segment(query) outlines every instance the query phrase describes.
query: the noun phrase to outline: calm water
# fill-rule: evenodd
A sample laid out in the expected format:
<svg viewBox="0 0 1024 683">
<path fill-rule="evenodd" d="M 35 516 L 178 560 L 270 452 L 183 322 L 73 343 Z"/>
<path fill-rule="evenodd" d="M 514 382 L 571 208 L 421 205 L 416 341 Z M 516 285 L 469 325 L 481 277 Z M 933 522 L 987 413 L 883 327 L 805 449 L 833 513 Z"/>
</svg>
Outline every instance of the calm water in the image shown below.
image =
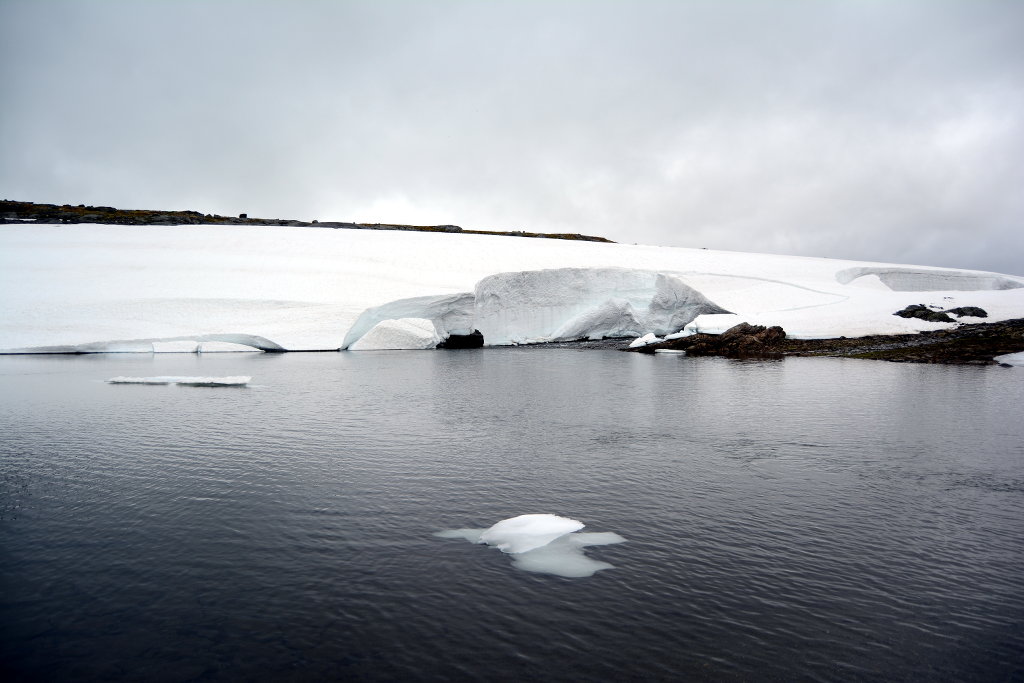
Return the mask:
<svg viewBox="0 0 1024 683">
<path fill-rule="evenodd" d="M 570 350 L 494 349 L 458 352 L 171 356 L 0 357 L 0 653 L 8 679 L 185 681 L 190 680 L 1022 680 L 1024 661 L 1024 369 L 943 367 L 810 359 L 752 362 Z M 587 555 L 615 565 L 589 578 L 571 579 L 519 571 L 497 550 L 432 535 L 445 528 L 486 526 L 531 511 L 567 515 L 629 539 L 623 544 L 590 548 Z M 102 380 L 117 375 L 242 375 L 255 376 L 249 388 L 107 385 Z"/>
</svg>

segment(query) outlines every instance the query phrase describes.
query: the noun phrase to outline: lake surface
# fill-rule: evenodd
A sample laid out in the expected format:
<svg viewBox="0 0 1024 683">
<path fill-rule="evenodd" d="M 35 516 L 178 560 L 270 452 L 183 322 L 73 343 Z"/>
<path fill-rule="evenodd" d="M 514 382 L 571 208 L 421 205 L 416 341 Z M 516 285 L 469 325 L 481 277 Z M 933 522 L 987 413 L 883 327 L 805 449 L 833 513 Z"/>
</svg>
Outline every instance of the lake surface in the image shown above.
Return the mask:
<svg viewBox="0 0 1024 683">
<path fill-rule="evenodd" d="M 513 349 L 442 352 L 0 357 L 0 653 L 7 680 L 331 680 L 1022 680 L 1024 664 L 1024 368 L 922 366 L 835 359 L 745 361 L 594 351 Z M 586 549 L 588 556 L 615 566 L 577 580 L 522 571 L 497 549 L 433 535 L 444 528 L 481 527 L 524 513 L 557 513 L 584 521 L 588 532 L 616 532 L 628 542 Z M 248 388 L 110 385 L 103 380 L 120 375 L 253 375 Z"/>
</svg>

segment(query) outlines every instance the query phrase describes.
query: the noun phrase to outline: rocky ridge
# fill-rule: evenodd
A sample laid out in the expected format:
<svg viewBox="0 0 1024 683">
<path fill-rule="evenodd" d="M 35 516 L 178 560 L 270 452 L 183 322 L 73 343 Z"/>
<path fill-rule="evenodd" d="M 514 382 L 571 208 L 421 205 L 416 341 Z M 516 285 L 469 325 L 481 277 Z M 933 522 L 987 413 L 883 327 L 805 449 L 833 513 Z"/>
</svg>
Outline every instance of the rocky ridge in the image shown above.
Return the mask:
<svg viewBox="0 0 1024 683">
<path fill-rule="evenodd" d="M 992 365 L 996 356 L 1024 351 L 1024 318 L 999 322 L 963 324 L 948 329 L 901 335 L 876 335 L 861 337 L 805 340 L 789 339 L 781 327 L 754 326 L 743 322 L 720 335 L 698 334 L 623 350 L 652 354 L 659 349 L 682 351 L 691 356 L 720 356 L 732 358 L 780 358 L 788 356 L 821 357 L 839 357 L 922 363 Z"/>
<path fill-rule="evenodd" d="M 33 222 L 43 224 L 49 223 L 70 224 L 110 224 L 144 226 L 199 225 L 285 226 L 342 229 L 392 230 L 512 236 L 612 243 L 607 238 L 571 233 L 540 233 L 520 231 L 492 231 L 464 229 L 454 225 L 427 225 L 419 226 L 398 224 L 341 222 L 337 221 L 305 221 L 282 219 L 249 218 L 244 212 L 237 217 L 230 217 L 193 211 L 171 211 L 120 209 L 104 206 L 38 204 L 38 203 L 3 200 L 0 204 L 0 224 Z"/>
</svg>

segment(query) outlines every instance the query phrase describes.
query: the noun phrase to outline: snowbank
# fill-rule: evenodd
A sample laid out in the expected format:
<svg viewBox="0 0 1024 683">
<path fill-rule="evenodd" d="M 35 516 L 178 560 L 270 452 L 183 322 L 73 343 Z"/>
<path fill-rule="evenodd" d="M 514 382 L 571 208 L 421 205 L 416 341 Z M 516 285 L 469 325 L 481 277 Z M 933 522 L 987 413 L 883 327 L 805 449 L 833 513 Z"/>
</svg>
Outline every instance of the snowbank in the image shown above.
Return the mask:
<svg viewBox="0 0 1024 683">
<path fill-rule="evenodd" d="M 385 320 L 416 318 L 432 321 L 439 337 L 480 329 L 488 345 L 583 337 L 668 335 L 711 316 L 732 315 L 751 324 L 780 325 L 792 336 L 811 338 L 911 332 L 941 328 L 945 325 L 891 315 L 910 304 L 983 307 L 991 322 L 1024 316 L 1024 277 L 901 265 L 703 250 L 477 235 L 286 227 L 199 226 L 21 225 L 0 226 L 0 352 L 178 352 L 219 342 L 265 351 L 349 348 Z"/>
</svg>

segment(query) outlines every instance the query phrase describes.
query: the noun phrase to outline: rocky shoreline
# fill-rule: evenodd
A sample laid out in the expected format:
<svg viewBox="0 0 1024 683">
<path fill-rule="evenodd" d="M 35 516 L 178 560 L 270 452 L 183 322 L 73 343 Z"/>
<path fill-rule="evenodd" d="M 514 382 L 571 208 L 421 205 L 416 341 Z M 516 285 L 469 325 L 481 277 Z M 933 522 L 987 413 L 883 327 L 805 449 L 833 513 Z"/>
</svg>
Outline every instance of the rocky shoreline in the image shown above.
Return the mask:
<svg viewBox="0 0 1024 683">
<path fill-rule="evenodd" d="M 874 335 L 862 337 L 803 340 L 787 338 L 782 327 L 754 326 L 742 323 L 719 335 L 699 334 L 623 350 L 652 354 L 658 350 L 683 351 L 692 356 L 719 356 L 733 358 L 781 358 L 789 356 L 812 357 L 836 357 L 920 363 L 988 365 L 998 364 L 996 356 L 1024 351 L 1024 318 L 990 323 L 961 324 L 948 329 L 901 335 Z"/>
<path fill-rule="evenodd" d="M 417 226 L 400 224 L 362 223 L 330 221 L 251 218 L 244 213 L 236 217 L 230 217 L 193 211 L 128 210 L 102 206 L 37 204 L 38 203 L 1 200 L 0 205 L 0 224 L 38 223 L 43 224 L 106 224 L 144 226 L 198 225 L 282 226 L 345 229 L 388 230 L 511 236 L 614 243 L 606 238 L 572 233 L 540 233 L 520 231 L 491 231 L 464 229 L 454 225 Z"/>
</svg>

